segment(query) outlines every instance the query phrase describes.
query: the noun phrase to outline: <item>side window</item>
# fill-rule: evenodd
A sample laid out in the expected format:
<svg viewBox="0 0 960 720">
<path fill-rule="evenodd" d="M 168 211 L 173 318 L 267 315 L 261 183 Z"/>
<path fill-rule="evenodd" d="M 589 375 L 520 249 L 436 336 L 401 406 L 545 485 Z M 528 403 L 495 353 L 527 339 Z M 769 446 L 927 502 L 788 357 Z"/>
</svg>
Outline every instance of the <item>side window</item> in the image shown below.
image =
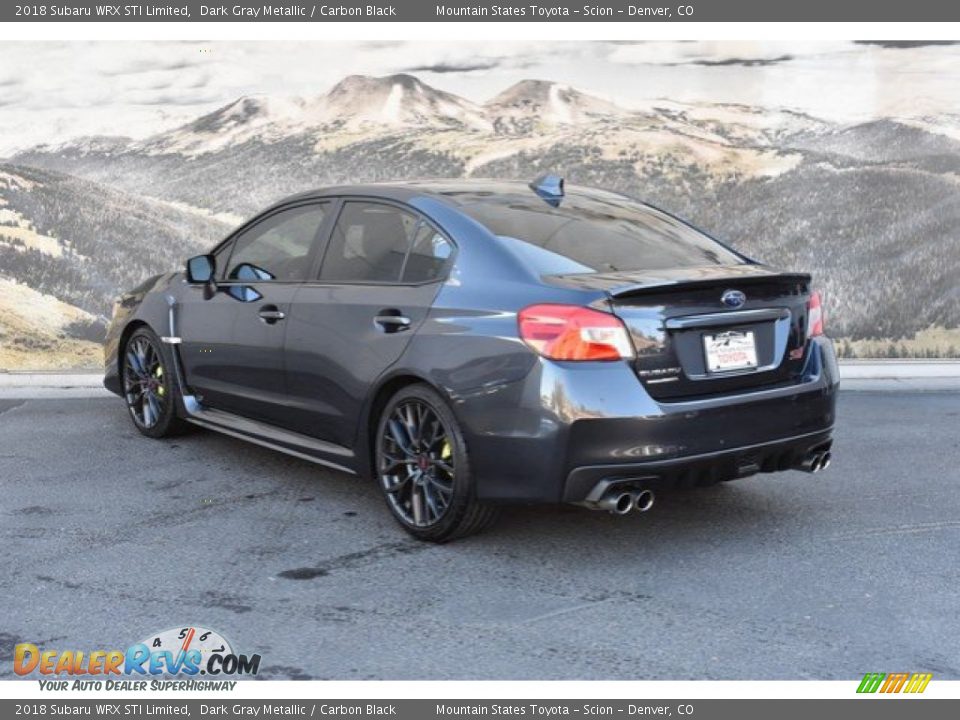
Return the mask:
<svg viewBox="0 0 960 720">
<path fill-rule="evenodd" d="M 242 280 L 254 282 L 266 280 L 296 281 L 306 279 L 310 270 L 310 252 L 319 229 L 329 208 L 329 203 L 299 206 L 282 211 L 255 225 L 236 239 L 225 277 L 226 280 Z"/>
<path fill-rule="evenodd" d="M 447 260 L 451 255 L 453 249 L 449 241 L 425 222 L 421 222 L 414 238 L 413 245 L 404 267 L 402 281 L 409 283 L 421 283 L 436 279 L 441 275 Z"/>
<path fill-rule="evenodd" d="M 420 224 L 418 217 L 389 205 L 369 202 L 351 201 L 344 204 L 331 238 L 319 279 L 336 282 L 396 282 L 400 280 L 405 258 Z"/>
</svg>

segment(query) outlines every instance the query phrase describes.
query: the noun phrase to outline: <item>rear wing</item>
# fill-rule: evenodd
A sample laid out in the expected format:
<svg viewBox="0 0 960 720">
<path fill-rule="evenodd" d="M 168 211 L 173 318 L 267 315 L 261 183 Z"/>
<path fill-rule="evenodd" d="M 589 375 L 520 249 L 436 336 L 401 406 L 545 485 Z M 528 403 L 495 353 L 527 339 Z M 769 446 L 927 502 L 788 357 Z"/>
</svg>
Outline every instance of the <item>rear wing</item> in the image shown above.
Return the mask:
<svg viewBox="0 0 960 720">
<path fill-rule="evenodd" d="M 768 283 L 772 281 L 791 282 L 808 287 L 812 279 L 810 274 L 804 273 L 772 273 L 763 275 L 720 277 L 689 280 L 681 279 L 631 283 L 605 288 L 605 292 L 612 298 L 622 298 L 673 289 L 703 289 L 713 287 L 727 287 L 733 284 L 744 287 Z"/>
</svg>

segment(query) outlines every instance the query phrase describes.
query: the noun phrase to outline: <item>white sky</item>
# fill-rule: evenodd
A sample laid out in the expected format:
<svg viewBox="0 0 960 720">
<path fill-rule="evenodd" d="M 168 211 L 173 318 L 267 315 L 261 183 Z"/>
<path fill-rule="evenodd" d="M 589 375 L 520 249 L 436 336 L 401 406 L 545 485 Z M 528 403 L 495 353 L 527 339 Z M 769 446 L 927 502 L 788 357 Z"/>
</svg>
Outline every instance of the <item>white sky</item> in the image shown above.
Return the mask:
<svg viewBox="0 0 960 720">
<path fill-rule="evenodd" d="M 481 103 L 518 80 L 530 78 L 561 81 L 631 108 L 661 97 L 684 102 L 728 102 L 797 109 L 825 119 L 850 122 L 885 116 L 936 116 L 956 112 L 960 91 L 960 45 L 928 45 L 907 48 L 837 42 L 752 42 L 532 43 L 261 42 L 20 43 L 4 41 L 0 47 L 0 155 L 40 143 L 55 143 L 83 134 L 109 134 L 142 137 L 189 120 L 247 94 L 318 96 L 346 75 L 410 72 L 432 85 Z"/>
</svg>

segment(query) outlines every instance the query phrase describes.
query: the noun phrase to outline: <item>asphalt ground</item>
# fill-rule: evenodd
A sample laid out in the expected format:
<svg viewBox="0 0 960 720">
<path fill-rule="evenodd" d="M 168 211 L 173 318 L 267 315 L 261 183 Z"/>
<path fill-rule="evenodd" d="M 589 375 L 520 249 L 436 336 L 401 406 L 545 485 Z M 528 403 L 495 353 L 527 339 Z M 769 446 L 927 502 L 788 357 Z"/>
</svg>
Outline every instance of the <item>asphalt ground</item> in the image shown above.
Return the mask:
<svg viewBox="0 0 960 720">
<path fill-rule="evenodd" d="M 203 431 L 170 441 L 149 440 L 136 433 L 117 397 L 15 399 L 15 388 L 0 398 L 0 678 L 11 679 L 13 643 L 28 642 L 59 649 L 122 649 L 164 628 L 198 624 L 218 630 L 241 652 L 262 654 L 260 677 L 282 679 L 855 679 L 867 672 L 931 672 L 940 680 L 960 677 L 960 392 L 846 392 L 841 395 L 833 464 L 825 473 L 762 475 L 707 489 L 660 494 L 651 513 L 616 517 L 572 507 L 515 507 L 482 536 L 442 546 L 417 543 L 399 530 L 374 485 L 220 435 Z"/>
</svg>

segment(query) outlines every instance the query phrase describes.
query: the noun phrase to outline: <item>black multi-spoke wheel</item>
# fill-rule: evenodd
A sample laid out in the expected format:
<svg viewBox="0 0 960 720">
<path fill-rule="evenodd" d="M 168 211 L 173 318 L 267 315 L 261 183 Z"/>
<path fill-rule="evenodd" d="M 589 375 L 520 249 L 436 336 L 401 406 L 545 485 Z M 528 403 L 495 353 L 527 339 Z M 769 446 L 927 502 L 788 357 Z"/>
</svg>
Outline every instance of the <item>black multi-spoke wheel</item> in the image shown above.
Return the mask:
<svg viewBox="0 0 960 720">
<path fill-rule="evenodd" d="M 167 401 L 163 380 L 164 370 L 158 349 L 143 335 L 131 339 L 126 348 L 124 371 L 124 387 L 127 404 L 136 423 L 145 428 L 154 427 L 160 419 Z"/>
<path fill-rule="evenodd" d="M 405 522 L 421 528 L 435 523 L 448 511 L 453 493 L 455 471 L 451 444 L 445 427 L 435 411 L 422 400 L 408 399 L 395 406 L 386 423 L 379 453 L 380 478 L 394 512 L 401 516 Z"/>
<path fill-rule="evenodd" d="M 399 391 L 385 406 L 378 425 L 376 447 L 376 466 L 379 481 L 392 513 L 409 532 L 418 538 L 440 542 L 476 532 L 486 526 L 495 517 L 495 509 L 476 500 L 464 441 L 456 420 L 444 401 L 436 392 L 424 385 L 413 385 Z"/>
<path fill-rule="evenodd" d="M 166 366 L 158 339 L 152 331 L 145 327 L 135 331 L 127 341 L 122 353 L 122 371 L 124 394 L 128 409 L 136 427 L 144 434 L 151 437 L 161 437 L 172 434 L 182 429 L 182 422 L 176 417 L 175 398 L 175 387 Z"/>
</svg>

